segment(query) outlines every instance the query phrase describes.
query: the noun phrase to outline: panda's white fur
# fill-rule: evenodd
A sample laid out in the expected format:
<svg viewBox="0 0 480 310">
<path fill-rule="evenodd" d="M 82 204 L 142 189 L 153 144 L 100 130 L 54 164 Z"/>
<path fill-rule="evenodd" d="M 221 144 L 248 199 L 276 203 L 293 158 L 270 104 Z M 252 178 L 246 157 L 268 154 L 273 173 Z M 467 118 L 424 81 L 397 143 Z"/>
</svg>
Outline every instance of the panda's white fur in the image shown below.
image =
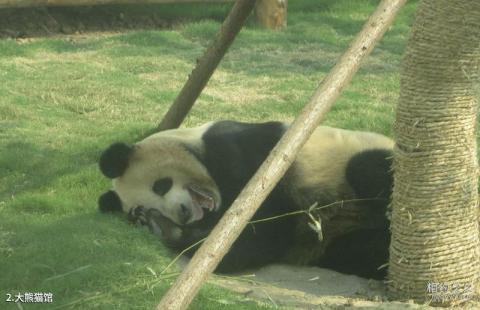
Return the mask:
<svg viewBox="0 0 480 310">
<path fill-rule="evenodd" d="M 384 149 L 391 150 L 393 147 L 393 141 L 385 136 L 375 133 L 370 132 L 354 131 L 324 126 L 319 126 L 313 133 L 298 155 L 293 169 L 289 171 L 289 176 L 293 178 L 291 182 L 292 188 L 302 192 L 306 189 L 322 192 L 328 191 L 335 192 L 343 188 L 343 193 L 340 198 L 353 198 L 344 196 L 346 195 L 353 194 L 346 183 L 344 175 L 348 161 L 356 154 L 366 150 L 377 149 Z M 304 201 L 300 195 L 295 195 L 296 202 L 300 205 L 305 206 L 312 201 Z M 321 195 L 321 193 L 311 193 L 314 195 Z"/>
<path fill-rule="evenodd" d="M 100 161 L 100 166 L 105 175 L 113 178 L 113 189 L 100 198 L 100 208 L 105 211 L 119 209 L 131 214 L 140 209 L 144 221 L 157 233 L 166 244 L 179 249 L 184 248 L 206 236 L 285 131 L 289 125 L 276 122 L 253 124 L 222 121 L 208 123 L 197 128 L 168 130 L 150 136 L 131 147 L 115 144 L 105 151 Z M 323 126 L 319 126 L 301 150 L 289 170 L 255 215 L 254 219 L 273 217 L 297 210 L 306 209 L 315 202 L 324 205 L 338 201 L 346 201 L 341 207 L 322 210 L 318 213 L 326 221 L 325 226 L 328 242 L 349 245 L 370 238 L 370 231 L 382 238 L 382 247 L 388 231 L 385 227 L 384 213 L 388 200 L 374 207 L 355 202 L 355 198 L 373 198 L 361 193 L 385 196 L 390 189 L 389 160 L 385 155 L 389 153 L 393 146 L 392 140 L 376 133 L 353 131 Z M 295 236 L 299 220 L 286 217 L 277 220 L 248 226 L 221 263 L 221 271 L 234 271 L 276 261 L 278 256 L 288 256 L 288 250 L 297 246 Z M 160 195 L 152 190 L 153 183 L 167 178 L 172 180 Z M 334 265 L 330 267 L 350 273 L 371 276 L 369 272 L 358 271 L 354 268 Z M 323 261 L 325 266 L 338 259 L 335 246 L 331 246 L 332 258 Z M 361 229 L 362 240 L 350 233 Z M 381 181 L 370 179 L 380 175 Z"/>
<path fill-rule="evenodd" d="M 198 151 L 202 151 L 201 137 L 211 124 L 211 122 L 198 128 L 170 130 L 161 132 L 148 137 L 134 145 L 134 151 L 129 162 L 129 167 L 123 175 L 113 180 L 113 189 L 120 196 L 123 210 L 128 213 L 131 209 L 140 206 L 145 206 L 156 209 L 171 220 L 178 224 L 186 224 L 179 222 L 177 212 L 180 204 L 186 205 L 197 211 L 187 223 L 202 219 L 201 209 L 191 207 L 193 203 L 189 188 L 198 188 L 211 194 L 214 201 L 214 208 L 218 208 L 221 203 L 221 197 L 217 187 L 206 169 L 195 157 L 191 152 L 186 151 L 182 144 L 188 145 L 189 147 Z M 164 177 L 169 177 L 174 181 L 171 189 L 165 196 L 156 195 L 147 184 L 151 184 Z"/>
</svg>

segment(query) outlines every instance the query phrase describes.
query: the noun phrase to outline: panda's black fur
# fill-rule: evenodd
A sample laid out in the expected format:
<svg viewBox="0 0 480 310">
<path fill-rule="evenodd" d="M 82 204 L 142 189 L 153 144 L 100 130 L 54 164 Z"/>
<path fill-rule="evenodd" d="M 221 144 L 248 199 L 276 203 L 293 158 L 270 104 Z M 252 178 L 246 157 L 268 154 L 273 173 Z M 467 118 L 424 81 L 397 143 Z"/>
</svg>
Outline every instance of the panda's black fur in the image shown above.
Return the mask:
<svg viewBox="0 0 480 310">
<path fill-rule="evenodd" d="M 104 152 L 100 158 L 99 164 L 104 175 L 110 178 L 115 178 L 121 176 L 128 166 L 129 158 L 133 151 L 133 149 L 123 143 L 114 143 Z"/>
<path fill-rule="evenodd" d="M 304 248 L 318 247 L 317 255 L 301 258 L 305 263 L 322 266 L 346 273 L 377 279 L 385 276 L 385 269 L 376 269 L 387 261 L 389 238 L 389 223 L 385 215 L 392 187 L 392 178 L 390 170 L 391 141 L 385 137 L 373 134 L 366 134 L 357 141 L 347 139 L 355 133 L 327 127 L 319 127 L 317 135 L 313 135 L 289 170 L 255 214 L 252 221 L 274 217 L 307 208 L 316 201 L 320 206 L 343 200 L 358 199 L 358 201 L 328 208 L 319 213 L 326 230 L 326 240 L 319 242 L 315 232 L 306 226 L 307 216 L 287 216 L 248 225 L 217 268 L 217 272 L 232 272 L 276 262 L 289 261 L 299 244 Z M 181 250 L 206 237 L 284 133 L 289 126 L 279 122 L 252 124 L 229 121 L 217 121 L 192 130 L 184 129 L 167 131 L 150 137 L 131 147 L 121 143 L 115 143 L 102 154 L 100 161 L 100 169 L 106 176 L 114 179 L 114 190 L 109 191 L 99 198 L 100 211 L 124 210 L 134 220 L 139 218 L 155 232 L 166 245 L 177 250 Z M 163 197 L 150 193 L 155 180 L 169 178 L 170 192 Z M 360 151 L 347 158 L 340 171 L 335 170 L 338 153 L 350 148 L 349 141 Z M 324 136 L 323 130 L 331 136 L 333 146 L 323 149 L 316 146 Z M 327 177 L 318 182 L 314 173 L 322 174 L 324 168 Z M 338 228 L 343 221 L 347 223 L 342 229 Z"/>
</svg>

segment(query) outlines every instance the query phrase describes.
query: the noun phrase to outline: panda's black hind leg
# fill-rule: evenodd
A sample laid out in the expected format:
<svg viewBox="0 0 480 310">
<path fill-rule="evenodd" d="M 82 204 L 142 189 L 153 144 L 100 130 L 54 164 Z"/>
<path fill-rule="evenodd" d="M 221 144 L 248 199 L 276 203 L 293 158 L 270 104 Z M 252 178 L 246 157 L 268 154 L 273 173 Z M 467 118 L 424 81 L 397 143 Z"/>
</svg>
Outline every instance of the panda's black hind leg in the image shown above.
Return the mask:
<svg viewBox="0 0 480 310">
<path fill-rule="evenodd" d="M 390 240 L 389 221 L 386 216 L 387 207 L 390 201 L 393 183 L 393 177 L 391 168 L 392 160 L 392 151 L 384 149 L 374 149 L 358 153 L 348 162 L 346 170 L 346 180 L 353 190 L 356 198 L 363 200 L 357 204 L 361 207 L 363 217 L 369 219 L 368 227 L 357 229 L 337 237 L 329 243 L 319 265 L 328 268 L 347 274 L 353 274 L 363 277 L 377 279 L 383 279 L 386 275 L 386 268 L 378 268 L 388 262 L 389 246 Z"/>
<path fill-rule="evenodd" d="M 388 262 L 389 252 L 390 235 L 387 226 L 373 229 L 359 229 L 338 237 L 333 240 L 327 247 L 324 254 L 318 263 L 318 266 L 331 269 L 346 274 L 351 274 L 366 278 L 381 280 L 385 278 L 387 273 L 386 263 Z"/>
<path fill-rule="evenodd" d="M 356 199 L 365 199 L 365 205 L 376 206 L 384 208 L 389 204 L 393 183 L 393 177 L 391 168 L 392 162 L 392 151 L 384 149 L 374 149 L 358 153 L 350 159 L 347 165 L 346 172 L 346 180 L 355 192 Z"/>
</svg>

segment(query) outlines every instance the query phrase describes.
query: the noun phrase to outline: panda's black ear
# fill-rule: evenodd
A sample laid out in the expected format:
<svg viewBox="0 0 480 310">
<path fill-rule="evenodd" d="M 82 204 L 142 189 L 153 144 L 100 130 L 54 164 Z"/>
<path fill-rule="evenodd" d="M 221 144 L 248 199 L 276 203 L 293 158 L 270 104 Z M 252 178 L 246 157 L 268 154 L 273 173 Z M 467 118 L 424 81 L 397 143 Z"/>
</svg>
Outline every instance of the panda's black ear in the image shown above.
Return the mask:
<svg viewBox="0 0 480 310">
<path fill-rule="evenodd" d="M 109 190 L 101 195 L 98 200 L 99 210 L 104 213 L 109 212 L 115 212 L 122 211 L 122 205 L 119 197 L 113 190 Z"/>
<path fill-rule="evenodd" d="M 101 156 L 99 161 L 99 165 L 100 169 L 104 175 L 110 178 L 116 178 L 120 176 L 124 173 L 128 166 L 130 156 L 133 152 L 133 148 L 129 146 L 124 143 L 114 143 L 103 152 Z"/>
</svg>

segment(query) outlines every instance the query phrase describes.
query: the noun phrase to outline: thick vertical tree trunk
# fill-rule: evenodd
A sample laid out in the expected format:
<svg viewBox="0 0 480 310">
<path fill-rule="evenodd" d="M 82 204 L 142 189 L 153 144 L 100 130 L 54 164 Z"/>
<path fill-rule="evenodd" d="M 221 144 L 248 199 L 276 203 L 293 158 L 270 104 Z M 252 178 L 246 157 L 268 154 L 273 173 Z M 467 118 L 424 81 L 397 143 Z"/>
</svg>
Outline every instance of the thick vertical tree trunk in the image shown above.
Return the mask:
<svg viewBox="0 0 480 310">
<path fill-rule="evenodd" d="M 257 21 L 263 26 L 267 28 L 277 30 L 286 27 L 287 23 L 287 0 L 257 0 L 256 7 L 256 13 Z"/>
<path fill-rule="evenodd" d="M 480 0 L 424 0 L 420 4 L 407 48 L 401 79 L 401 88 L 395 126 L 397 144 L 394 155 L 395 184 L 392 205 L 392 240 L 390 249 L 389 288 L 392 298 L 413 299 L 420 302 L 430 301 L 443 304 L 459 303 L 472 297 L 479 275 L 478 174 L 476 134 L 478 94 L 480 47 Z"/>
</svg>

